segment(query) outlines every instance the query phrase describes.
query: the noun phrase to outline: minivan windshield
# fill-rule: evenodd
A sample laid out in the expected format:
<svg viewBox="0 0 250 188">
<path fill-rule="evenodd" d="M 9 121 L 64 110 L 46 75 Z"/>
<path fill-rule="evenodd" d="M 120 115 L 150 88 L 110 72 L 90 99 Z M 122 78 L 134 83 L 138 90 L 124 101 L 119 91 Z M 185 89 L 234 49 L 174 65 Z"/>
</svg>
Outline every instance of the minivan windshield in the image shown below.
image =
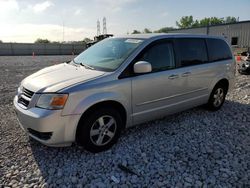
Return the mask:
<svg viewBox="0 0 250 188">
<path fill-rule="evenodd" d="M 77 64 L 82 65 L 87 68 L 104 71 L 113 71 L 117 69 L 124 61 L 143 41 L 142 39 L 126 38 L 107 38 L 109 39 L 104 39 L 104 40 L 97 43 L 86 50 L 84 51 L 73 60 L 73 62 Z"/>
</svg>

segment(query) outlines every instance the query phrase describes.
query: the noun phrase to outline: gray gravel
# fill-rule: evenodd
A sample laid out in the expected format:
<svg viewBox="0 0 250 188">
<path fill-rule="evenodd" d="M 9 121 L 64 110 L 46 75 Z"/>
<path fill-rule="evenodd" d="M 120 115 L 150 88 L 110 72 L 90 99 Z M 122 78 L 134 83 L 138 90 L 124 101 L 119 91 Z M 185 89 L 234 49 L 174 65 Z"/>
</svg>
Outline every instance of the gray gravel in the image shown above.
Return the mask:
<svg viewBox="0 0 250 188">
<path fill-rule="evenodd" d="M 22 131 L 17 122 L 13 108 L 12 101 L 19 83 L 23 78 L 41 68 L 59 62 L 70 59 L 70 56 L 64 57 L 56 56 L 44 57 L 40 56 L 35 58 L 29 57 L 0 57 L 0 88 L 1 92 L 0 101 L 0 187 L 97 187 L 206 187 L 250 187 L 250 76 L 242 75 L 237 75 L 236 87 L 228 96 L 223 108 L 217 112 L 209 112 L 200 107 L 170 116 L 163 119 L 143 124 L 125 131 L 118 143 L 110 150 L 97 154 L 91 154 L 74 145 L 66 148 L 53 148 L 47 147 L 31 139 Z M 117 167 L 121 164 L 136 173 L 134 175 Z"/>
</svg>

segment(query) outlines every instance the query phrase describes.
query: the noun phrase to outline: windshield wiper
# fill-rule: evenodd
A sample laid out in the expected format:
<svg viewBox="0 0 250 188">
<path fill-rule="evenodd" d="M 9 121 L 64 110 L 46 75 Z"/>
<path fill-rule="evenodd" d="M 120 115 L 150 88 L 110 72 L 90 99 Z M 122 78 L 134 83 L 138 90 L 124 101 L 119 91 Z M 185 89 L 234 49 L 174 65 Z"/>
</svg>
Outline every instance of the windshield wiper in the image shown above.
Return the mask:
<svg viewBox="0 0 250 188">
<path fill-rule="evenodd" d="M 83 66 L 88 69 L 95 70 L 95 68 L 81 62 L 82 63 L 76 63 L 74 59 L 72 61 L 74 64 L 76 66 L 80 64 L 82 66 Z"/>
<path fill-rule="evenodd" d="M 74 66 L 77 66 L 77 64 L 74 60 L 73 58 L 71 62 L 70 60 L 69 63 L 70 63 Z M 72 62 L 74 63 L 71 63 Z"/>
<path fill-rule="evenodd" d="M 81 62 L 80 65 L 81 65 L 88 69 L 94 70 L 95 68 Z"/>
</svg>

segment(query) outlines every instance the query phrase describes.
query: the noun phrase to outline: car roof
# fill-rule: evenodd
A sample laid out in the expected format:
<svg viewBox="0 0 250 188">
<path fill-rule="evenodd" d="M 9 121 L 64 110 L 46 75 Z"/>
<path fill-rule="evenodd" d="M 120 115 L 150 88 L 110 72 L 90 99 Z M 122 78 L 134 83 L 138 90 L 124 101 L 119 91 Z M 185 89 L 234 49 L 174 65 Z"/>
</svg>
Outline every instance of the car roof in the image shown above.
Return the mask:
<svg viewBox="0 0 250 188">
<path fill-rule="evenodd" d="M 147 34 L 134 34 L 122 35 L 114 36 L 114 38 L 127 38 L 142 39 L 146 39 L 169 38 L 209 38 L 224 39 L 223 37 L 217 36 L 206 35 L 196 34 L 178 33 L 151 33 Z"/>
</svg>

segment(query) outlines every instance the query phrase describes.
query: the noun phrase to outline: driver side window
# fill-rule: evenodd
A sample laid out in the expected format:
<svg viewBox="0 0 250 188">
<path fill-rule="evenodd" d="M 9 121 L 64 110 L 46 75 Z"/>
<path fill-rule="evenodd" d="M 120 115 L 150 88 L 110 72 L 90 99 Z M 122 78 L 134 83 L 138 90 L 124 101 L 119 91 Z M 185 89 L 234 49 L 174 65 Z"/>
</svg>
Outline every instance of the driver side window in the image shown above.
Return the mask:
<svg viewBox="0 0 250 188">
<path fill-rule="evenodd" d="M 152 64 L 152 72 L 155 72 L 162 71 L 175 68 L 175 64 L 173 47 L 171 43 L 167 42 L 160 42 L 162 43 L 158 43 L 150 47 L 143 53 L 139 59 L 141 61 L 146 61 Z"/>
</svg>

